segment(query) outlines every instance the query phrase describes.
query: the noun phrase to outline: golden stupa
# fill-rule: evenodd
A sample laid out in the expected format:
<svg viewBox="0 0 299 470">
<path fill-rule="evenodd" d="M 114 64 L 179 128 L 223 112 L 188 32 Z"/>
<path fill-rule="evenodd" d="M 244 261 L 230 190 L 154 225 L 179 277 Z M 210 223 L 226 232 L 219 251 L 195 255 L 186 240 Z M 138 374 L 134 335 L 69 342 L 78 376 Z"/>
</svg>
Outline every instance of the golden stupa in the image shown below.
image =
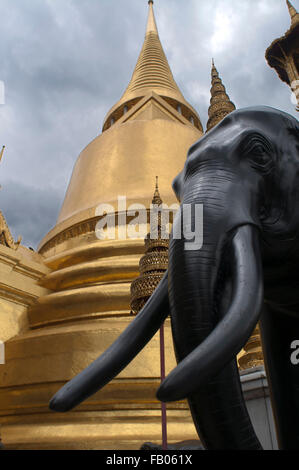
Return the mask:
<svg viewBox="0 0 299 470">
<path fill-rule="evenodd" d="M 4 319 L 0 321 L 0 331 L 5 333 L 6 364 L 0 367 L 0 421 L 3 442 L 7 449 L 138 449 L 144 441 L 161 442 L 161 415 L 160 404 L 155 397 L 160 375 L 159 340 L 157 335 L 138 356 L 114 381 L 73 411 L 66 414 L 57 414 L 48 409 L 49 399 L 60 387 L 97 357 L 114 341 L 133 318 L 130 314 L 130 284 L 138 275 L 140 258 L 144 251 L 144 238 L 107 240 L 100 240 L 96 237 L 95 228 L 98 221 L 97 207 L 105 202 L 117 211 L 118 231 L 124 231 L 130 220 L 118 206 L 118 196 L 126 196 L 128 206 L 132 203 L 141 203 L 150 206 L 154 177 L 159 174 L 160 189 L 166 204 L 176 203 L 171 187 L 172 180 L 183 167 L 188 148 L 203 135 L 201 123 L 196 112 L 184 98 L 173 77 L 160 41 L 153 10 L 153 2 L 150 0 L 147 28 L 144 43 L 131 80 L 119 102 L 113 106 L 105 118 L 102 134 L 95 138 L 80 154 L 74 168 L 56 226 L 42 240 L 37 254 L 22 247 L 8 255 L 8 247 L 0 246 L 0 252 L 9 259 L 1 264 L 0 274 L 6 270 L 12 277 L 13 295 L 7 287 L 9 308 Z M 170 442 L 197 438 L 186 402 L 168 405 L 168 436 Z M 167 370 L 175 366 L 169 322 L 165 324 Z M 20 302 L 20 314 L 16 312 L 14 302 Z"/>
</svg>

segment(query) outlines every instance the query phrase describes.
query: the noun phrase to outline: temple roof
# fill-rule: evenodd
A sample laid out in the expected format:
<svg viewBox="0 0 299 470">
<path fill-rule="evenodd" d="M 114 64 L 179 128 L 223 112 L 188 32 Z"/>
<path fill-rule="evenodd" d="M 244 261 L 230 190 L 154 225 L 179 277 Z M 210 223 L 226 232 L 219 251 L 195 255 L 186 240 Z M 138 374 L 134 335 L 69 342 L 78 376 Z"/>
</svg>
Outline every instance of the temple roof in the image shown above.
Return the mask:
<svg viewBox="0 0 299 470">
<path fill-rule="evenodd" d="M 290 82 L 288 74 L 286 70 L 287 59 L 289 56 L 293 56 L 296 63 L 298 61 L 299 41 L 299 15 L 298 13 L 291 3 L 287 0 L 287 4 L 291 18 L 291 24 L 289 29 L 282 37 L 275 39 L 267 49 L 265 55 L 267 61 L 270 66 L 275 69 L 281 80 L 290 85 Z"/>
<path fill-rule="evenodd" d="M 12 249 L 17 250 L 21 242 L 21 237 L 19 237 L 17 242 L 15 242 L 12 236 L 4 216 L 2 212 L 0 210 L 0 245 L 3 245 Z"/>
</svg>

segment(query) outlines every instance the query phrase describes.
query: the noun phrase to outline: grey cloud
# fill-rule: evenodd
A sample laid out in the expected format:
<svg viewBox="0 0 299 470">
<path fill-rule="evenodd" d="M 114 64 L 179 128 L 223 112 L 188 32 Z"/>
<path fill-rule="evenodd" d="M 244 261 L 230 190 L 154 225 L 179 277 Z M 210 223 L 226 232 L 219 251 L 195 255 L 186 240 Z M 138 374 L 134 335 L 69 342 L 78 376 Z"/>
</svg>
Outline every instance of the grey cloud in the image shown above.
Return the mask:
<svg viewBox="0 0 299 470">
<path fill-rule="evenodd" d="M 40 188 L 36 188 L 14 181 L 9 181 L 6 185 L 0 192 L 0 206 L 15 240 L 21 235 L 22 237 L 22 244 L 36 248 L 39 242 L 48 231 L 52 228 L 53 224 L 57 218 L 61 202 L 61 194 L 57 193 L 54 189 L 48 188 L 44 189 Z"/>
<path fill-rule="evenodd" d="M 100 132 L 105 115 L 123 93 L 130 79 L 143 42 L 147 13 L 147 2 L 138 0 L 0 0 L 1 21 L 0 62 L 0 77 L 6 84 L 6 106 L 0 106 L 0 146 L 5 143 L 6 149 L 0 168 L 0 182 L 3 188 L 0 194 L 0 208 L 4 211 L 13 231 L 22 234 L 27 244 L 35 245 L 55 222 L 76 159 L 81 150 Z M 211 0 L 207 2 L 195 0 L 166 0 L 155 2 L 155 11 L 161 40 L 176 80 L 187 100 L 197 109 L 204 125 L 206 123 L 209 100 L 211 57 L 213 56 L 229 95 L 238 107 L 261 104 L 274 106 L 296 115 L 288 87 L 280 82 L 276 74 L 265 62 L 264 53 L 269 44 L 287 30 L 291 21 L 284 0 Z M 229 30 L 228 37 L 217 43 L 214 38 L 224 30 L 226 24 Z M 298 0 L 294 0 L 294 6 L 299 7 Z M 33 202 L 39 198 L 39 205 Z"/>
</svg>

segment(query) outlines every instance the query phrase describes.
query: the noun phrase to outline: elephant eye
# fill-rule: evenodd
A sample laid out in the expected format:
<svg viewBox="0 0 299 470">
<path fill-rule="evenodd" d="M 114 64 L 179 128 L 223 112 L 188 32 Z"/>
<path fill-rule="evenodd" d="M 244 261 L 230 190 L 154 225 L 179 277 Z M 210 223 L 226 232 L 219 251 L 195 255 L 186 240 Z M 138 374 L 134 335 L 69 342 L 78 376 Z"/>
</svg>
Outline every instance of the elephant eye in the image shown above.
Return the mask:
<svg viewBox="0 0 299 470">
<path fill-rule="evenodd" d="M 268 160 L 270 156 L 265 147 L 261 144 L 256 144 L 258 145 L 255 145 L 251 152 L 252 157 L 254 158 L 261 163 L 265 162 L 265 164 Z"/>
<path fill-rule="evenodd" d="M 266 140 L 261 137 L 251 137 L 249 141 L 246 142 L 243 148 L 244 153 L 248 156 L 252 166 L 258 169 L 262 170 L 266 170 L 271 165 L 272 161 L 272 151 L 271 146 Z"/>
</svg>

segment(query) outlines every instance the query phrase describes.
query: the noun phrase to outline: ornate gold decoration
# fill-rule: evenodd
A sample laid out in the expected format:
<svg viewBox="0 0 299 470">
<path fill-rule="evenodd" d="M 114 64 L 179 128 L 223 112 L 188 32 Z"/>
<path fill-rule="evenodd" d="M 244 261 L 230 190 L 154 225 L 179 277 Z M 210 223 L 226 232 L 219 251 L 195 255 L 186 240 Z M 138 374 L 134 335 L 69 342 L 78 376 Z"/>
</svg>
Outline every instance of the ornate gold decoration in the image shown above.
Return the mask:
<svg viewBox="0 0 299 470">
<path fill-rule="evenodd" d="M 163 225 L 162 208 L 163 202 L 160 195 L 158 185 L 158 177 L 156 177 L 156 186 L 152 202 L 152 204 L 161 208 L 153 219 L 152 223 L 155 224 L 153 228 L 157 227 L 157 233 L 155 233 L 156 238 L 151 238 L 151 234 L 149 232 L 145 239 L 145 253 L 141 258 L 139 264 L 140 276 L 131 283 L 131 310 L 133 314 L 137 314 L 141 309 L 157 287 L 168 267 L 168 252 L 169 240 L 162 237 L 165 232 L 165 226 Z"/>
<path fill-rule="evenodd" d="M 21 242 L 22 238 L 20 235 L 17 241 L 18 242 L 15 242 L 8 227 L 7 223 L 1 211 L 0 212 L 0 244 L 4 245 L 15 250 L 17 250 Z"/>
<path fill-rule="evenodd" d="M 81 235 L 82 235 L 94 232 L 97 222 L 101 219 L 98 217 L 96 217 L 73 226 L 59 233 L 54 237 L 42 246 L 43 247 L 39 250 L 40 254 L 43 254 L 52 248 L 54 248 L 60 244 L 68 240 L 79 237 Z"/>
<path fill-rule="evenodd" d="M 226 90 L 219 75 L 214 63 L 214 60 L 212 60 L 212 65 L 211 76 L 212 82 L 211 93 L 210 106 L 208 111 L 209 119 L 207 125 L 207 131 L 208 131 L 218 124 L 224 117 L 236 109 L 235 105 L 230 101 L 229 97 L 226 93 Z"/>
<path fill-rule="evenodd" d="M 267 50 L 265 56 L 269 66 L 275 69 L 280 79 L 292 88 L 297 97 L 297 111 L 299 111 L 299 95 L 298 91 L 299 87 L 299 29 L 299 14 L 289 1 L 287 0 L 287 6 L 288 6 L 291 18 L 291 26 L 284 36 L 274 40 Z"/>
<path fill-rule="evenodd" d="M 243 370 L 254 367 L 264 365 L 263 355 L 261 343 L 260 332 L 259 325 L 257 325 L 252 335 L 247 343 L 244 348 L 244 355 L 240 356 L 238 360 L 240 369 Z"/>
</svg>

